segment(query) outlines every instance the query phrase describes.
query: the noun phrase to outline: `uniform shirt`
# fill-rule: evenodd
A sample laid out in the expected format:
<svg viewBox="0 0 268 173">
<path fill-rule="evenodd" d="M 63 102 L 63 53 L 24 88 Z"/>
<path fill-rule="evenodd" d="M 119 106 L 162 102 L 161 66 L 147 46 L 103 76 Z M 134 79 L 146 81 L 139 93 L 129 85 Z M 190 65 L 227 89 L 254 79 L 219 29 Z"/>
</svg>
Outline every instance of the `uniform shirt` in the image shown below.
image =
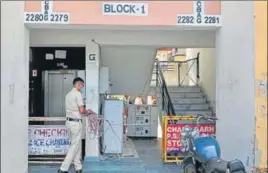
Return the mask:
<svg viewBox="0 0 268 173">
<path fill-rule="evenodd" d="M 65 98 L 66 117 L 72 118 L 76 118 L 81 119 L 82 117 L 82 116 L 79 111 L 79 106 L 84 106 L 83 98 L 82 97 L 82 93 L 75 88 L 72 89 L 72 90 L 68 92 Z"/>
</svg>

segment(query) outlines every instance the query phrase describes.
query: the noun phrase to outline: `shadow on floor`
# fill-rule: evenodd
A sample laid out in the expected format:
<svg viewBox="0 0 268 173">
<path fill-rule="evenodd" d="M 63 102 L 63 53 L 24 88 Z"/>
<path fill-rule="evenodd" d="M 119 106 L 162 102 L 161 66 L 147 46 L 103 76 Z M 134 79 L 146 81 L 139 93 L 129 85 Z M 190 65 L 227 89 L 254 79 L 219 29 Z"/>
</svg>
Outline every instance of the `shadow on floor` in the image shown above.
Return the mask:
<svg viewBox="0 0 268 173">
<path fill-rule="evenodd" d="M 84 165 L 84 173 L 179 173 L 179 167 L 175 164 L 164 164 L 161 157 L 161 140 L 153 139 L 134 139 L 133 142 L 135 146 L 137 153 L 138 151 L 139 158 L 125 158 L 114 160 L 105 161 L 101 161 L 85 160 Z M 29 165 L 29 173 L 56 173 L 60 165 Z M 69 173 L 75 173 L 74 168 L 71 168 Z"/>
</svg>

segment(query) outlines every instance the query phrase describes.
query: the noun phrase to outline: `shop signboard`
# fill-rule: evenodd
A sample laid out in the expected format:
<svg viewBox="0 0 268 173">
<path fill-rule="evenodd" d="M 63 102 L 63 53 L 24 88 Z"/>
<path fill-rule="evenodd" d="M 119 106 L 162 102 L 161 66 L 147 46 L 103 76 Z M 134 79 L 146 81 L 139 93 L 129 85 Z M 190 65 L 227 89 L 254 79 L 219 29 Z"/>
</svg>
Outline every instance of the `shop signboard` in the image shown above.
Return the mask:
<svg viewBox="0 0 268 173">
<path fill-rule="evenodd" d="M 167 140 L 166 146 L 166 150 L 168 154 L 174 154 L 181 155 L 188 154 L 185 152 L 187 152 L 185 148 L 184 149 L 181 143 L 181 139 L 180 135 L 182 131 L 185 127 L 195 128 L 197 126 L 194 124 L 167 124 L 166 136 Z M 200 135 L 209 136 L 214 136 L 216 132 L 215 125 L 216 124 L 200 124 L 198 127 Z"/>
<path fill-rule="evenodd" d="M 28 154 L 31 155 L 66 155 L 70 142 L 68 138 L 67 130 L 66 130 L 65 126 L 60 125 L 48 126 L 44 126 L 30 125 L 28 131 L 29 135 L 28 136 L 29 140 L 28 141 Z"/>
<path fill-rule="evenodd" d="M 184 115 L 186 116 L 163 116 L 162 119 L 163 134 L 162 143 L 162 154 L 164 162 L 181 162 L 183 159 L 188 153 L 187 154 L 187 149 L 183 146 L 183 142 L 181 139 L 181 133 L 185 127 L 189 127 L 193 129 L 193 128 L 197 127 L 196 122 L 196 116 L 188 115 Z M 202 121 L 198 126 L 199 132 L 200 135 L 205 136 L 215 136 L 216 134 L 216 125 L 217 124 L 206 121 Z"/>
</svg>

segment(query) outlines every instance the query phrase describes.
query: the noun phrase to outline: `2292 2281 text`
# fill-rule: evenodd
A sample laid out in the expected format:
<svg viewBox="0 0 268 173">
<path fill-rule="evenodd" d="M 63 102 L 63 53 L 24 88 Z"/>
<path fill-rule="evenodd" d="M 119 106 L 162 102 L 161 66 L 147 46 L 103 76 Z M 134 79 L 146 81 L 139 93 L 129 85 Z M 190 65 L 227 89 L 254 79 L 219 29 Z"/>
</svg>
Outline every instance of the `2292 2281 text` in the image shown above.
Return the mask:
<svg viewBox="0 0 268 173">
<path fill-rule="evenodd" d="M 213 16 L 205 16 L 204 19 L 204 23 L 209 24 L 219 24 L 220 21 L 219 17 Z"/>
<path fill-rule="evenodd" d="M 177 19 L 177 23 L 180 24 L 193 24 L 194 22 L 194 17 L 192 16 L 178 16 Z"/>
</svg>

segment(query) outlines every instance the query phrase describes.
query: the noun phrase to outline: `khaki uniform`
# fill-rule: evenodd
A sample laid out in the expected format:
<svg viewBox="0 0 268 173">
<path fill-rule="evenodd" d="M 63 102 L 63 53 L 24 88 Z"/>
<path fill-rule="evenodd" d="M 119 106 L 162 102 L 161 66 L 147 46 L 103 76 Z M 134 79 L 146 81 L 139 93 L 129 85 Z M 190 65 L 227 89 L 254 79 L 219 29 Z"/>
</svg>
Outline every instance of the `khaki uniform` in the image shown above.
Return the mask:
<svg viewBox="0 0 268 173">
<path fill-rule="evenodd" d="M 71 143 L 69 147 L 68 152 L 62 164 L 60 169 L 63 171 L 68 171 L 69 167 L 73 161 L 76 170 L 80 170 L 82 169 L 81 156 L 81 149 L 82 129 L 82 121 L 76 122 L 77 121 L 70 121 L 66 120 L 66 126 Z M 65 101 L 66 113 L 66 117 L 69 118 L 81 119 L 82 120 L 82 116 L 79 112 L 79 106 L 83 106 L 84 104 L 81 92 L 79 91 L 75 88 L 73 88 L 66 96 Z"/>
</svg>

